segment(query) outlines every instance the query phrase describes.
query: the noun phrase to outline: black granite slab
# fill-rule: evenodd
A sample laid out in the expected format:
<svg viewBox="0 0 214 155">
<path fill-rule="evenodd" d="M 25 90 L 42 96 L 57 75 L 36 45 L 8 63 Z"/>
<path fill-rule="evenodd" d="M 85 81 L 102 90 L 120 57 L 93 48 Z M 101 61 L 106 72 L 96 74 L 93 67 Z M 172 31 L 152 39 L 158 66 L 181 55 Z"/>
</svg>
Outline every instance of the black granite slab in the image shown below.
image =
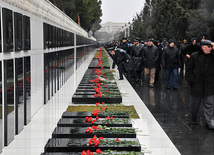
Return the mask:
<svg viewBox="0 0 214 155">
<path fill-rule="evenodd" d="M 88 91 L 84 92 L 77 91 L 73 94 L 76 95 L 94 95 L 95 93 L 95 91 L 93 92 L 94 91 L 90 91 L 86 92 Z M 108 93 L 111 98 L 111 94 L 119 96 L 121 95 L 120 92 L 116 91 L 110 91 L 112 92 Z"/>
<path fill-rule="evenodd" d="M 138 139 L 128 139 L 120 138 L 120 141 L 125 141 L 125 140 L 129 141 L 133 141 L 137 144 L 128 146 L 124 145 L 120 145 L 119 143 L 116 145 L 105 145 L 99 144 L 99 146 L 89 146 L 88 143 L 90 139 L 88 138 L 52 138 L 54 139 L 49 139 L 45 147 L 45 152 L 81 152 L 84 150 L 89 150 L 93 152 L 94 152 L 99 148 L 102 150 L 107 150 L 112 149 L 110 150 L 125 151 L 136 151 L 140 152 L 141 150 L 141 146 Z M 114 139 L 108 138 L 108 140 L 115 140 L 115 137 Z"/>
<path fill-rule="evenodd" d="M 83 78 L 80 83 L 81 84 L 92 84 L 94 83 L 89 83 L 89 78 L 88 81 L 83 81 L 86 79 Z M 102 81 L 108 84 L 118 85 L 117 84 L 117 83 L 113 81 Z"/>
<path fill-rule="evenodd" d="M 86 86 L 78 86 L 77 90 L 78 89 L 85 89 L 94 90 L 94 87 L 90 87 L 92 86 L 90 85 Z M 120 91 L 119 90 L 117 86 L 111 86 L 110 88 L 106 88 L 107 89 L 111 89 L 116 91 Z M 104 89 L 105 89 L 105 88 L 101 88 Z M 95 86 L 95 88 L 96 88 L 96 87 Z"/>
<path fill-rule="evenodd" d="M 82 152 L 66 152 L 68 153 L 60 152 L 48 152 L 40 154 L 43 155 L 82 155 Z"/>
<path fill-rule="evenodd" d="M 94 125 L 99 125 L 111 127 L 132 127 L 132 123 L 130 119 L 126 118 L 114 118 L 113 120 L 114 122 L 112 122 L 106 123 L 104 118 L 99 118 L 99 120 L 93 124 L 91 123 L 87 123 L 85 122 L 85 118 L 62 118 L 58 121 L 57 126 L 60 127 L 90 127 Z M 115 122 L 116 120 L 118 122 Z"/>
<path fill-rule="evenodd" d="M 73 103 L 76 104 L 93 104 L 97 102 L 101 102 L 110 103 L 108 104 L 113 103 L 122 103 L 122 96 L 118 97 L 114 97 L 110 96 L 112 97 L 109 96 L 108 98 L 107 96 L 105 97 L 98 98 L 93 96 L 95 95 L 73 95 L 72 100 Z"/>
<path fill-rule="evenodd" d="M 95 90 L 91 89 L 76 89 L 76 92 L 91 92 L 95 93 Z"/>
<path fill-rule="evenodd" d="M 95 86 L 94 83 L 88 83 L 90 82 L 84 83 L 80 82 L 79 86 L 90 86 L 91 88 L 91 85 Z M 108 87 L 118 87 L 116 83 L 109 83 L 107 84 L 103 84 L 102 87 L 105 88 L 104 85 L 106 85 Z"/>
<path fill-rule="evenodd" d="M 91 94 L 91 93 L 95 94 L 95 90 L 93 89 L 77 89 L 75 93 L 76 94 L 78 94 L 78 92 L 84 92 L 82 93 L 86 92 L 87 94 L 87 92 Z M 107 94 L 109 94 L 116 93 L 120 95 L 121 95 L 119 91 L 120 90 L 114 89 L 109 90 L 110 93 Z M 109 89 L 107 89 L 103 90 L 101 91 L 103 92 L 107 92 L 105 91 Z"/>
<path fill-rule="evenodd" d="M 43 153 L 40 155 L 82 155 L 82 152 L 66 152 L 68 153 L 62 152 L 46 152 L 48 153 Z M 132 151 L 128 152 L 129 151 L 115 152 L 117 151 L 113 152 L 111 150 L 111 155 L 113 154 L 128 155 L 128 154 L 126 153 L 131 153 L 129 155 L 144 155 L 144 153 L 142 152 L 130 152 Z M 109 155 L 108 151 L 107 153 L 106 151 L 105 155 Z M 105 152 L 103 151 L 102 151 L 103 153 Z"/>
<path fill-rule="evenodd" d="M 101 69 L 102 66 L 103 69 L 110 69 L 110 66 L 103 66 L 103 64 L 100 68 L 98 65 L 97 67 L 98 61 L 96 59 L 96 62 L 91 62 L 88 67 L 88 69 L 95 69 L 93 68 Z"/>
<path fill-rule="evenodd" d="M 62 118 L 84 118 L 88 116 L 95 118 L 97 116 L 91 115 L 91 112 L 65 112 L 62 114 Z M 116 114 L 110 114 L 108 115 L 98 114 L 99 119 L 100 118 L 104 118 L 108 116 L 113 116 L 115 118 L 129 118 L 129 115 L 127 114 L 123 114 L 117 113 L 119 114 L 114 113 Z"/>
<path fill-rule="evenodd" d="M 53 132 L 52 134 L 52 138 L 92 138 L 95 134 L 97 137 L 110 138 L 136 138 L 136 133 L 134 128 L 122 127 L 106 127 L 106 128 L 108 132 L 105 132 L 103 128 L 103 130 L 94 131 L 93 133 L 87 133 L 85 132 L 88 127 L 56 127 Z M 124 128 L 127 133 L 120 133 L 119 130 L 123 130 Z"/>
</svg>

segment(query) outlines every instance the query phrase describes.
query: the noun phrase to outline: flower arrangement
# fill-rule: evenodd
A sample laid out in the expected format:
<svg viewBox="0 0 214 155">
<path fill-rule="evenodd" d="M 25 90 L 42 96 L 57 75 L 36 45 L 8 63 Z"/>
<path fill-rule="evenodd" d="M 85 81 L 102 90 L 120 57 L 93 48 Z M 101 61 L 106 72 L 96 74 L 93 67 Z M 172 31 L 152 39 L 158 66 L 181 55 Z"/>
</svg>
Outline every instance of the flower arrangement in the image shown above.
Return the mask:
<svg viewBox="0 0 214 155">
<path fill-rule="evenodd" d="M 100 120 L 99 117 L 97 117 L 94 119 L 91 117 L 86 117 L 85 119 L 85 123 L 90 123 L 95 124 L 93 123 L 104 124 L 109 124 L 118 123 L 129 124 L 130 122 L 131 121 L 127 118 L 122 118 L 124 119 L 119 118 L 115 118 L 111 116 L 111 117 L 108 116 L 103 120 L 104 119 Z"/>
<path fill-rule="evenodd" d="M 102 142 L 103 138 L 104 137 L 101 137 L 97 138 L 95 134 L 94 137 L 89 140 L 88 145 L 91 146 L 97 146 Z"/>
<path fill-rule="evenodd" d="M 96 155 L 94 153 L 89 150 L 85 151 L 84 149 L 82 152 L 82 155 Z M 97 149 L 96 152 L 96 154 L 101 154 L 103 152 L 99 149 Z"/>
<path fill-rule="evenodd" d="M 134 128 L 126 128 L 122 127 L 118 128 L 119 127 L 108 127 L 100 125 L 96 126 L 89 127 L 84 131 L 87 133 L 92 133 L 96 134 L 100 133 L 111 134 L 134 134 L 136 133 Z"/>
<path fill-rule="evenodd" d="M 101 151 L 99 148 L 98 150 L 97 148 L 96 153 L 92 152 L 89 150 L 85 151 L 85 150 L 82 151 L 82 155 L 139 155 L 142 153 L 132 151 L 130 152 L 124 151 L 120 152 L 112 151 L 114 150 L 109 150 Z M 143 153 L 141 154 L 143 155 Z"/>
<path fill-rule="evenodd" d="M 117 146 L 119 145 L 124 146 L 128 146 L 126 147 L 136 145 L 140 144 L 136 141 L 130 140 L 119 140 L 119 138 L 113 139 L 107 139 L 107 138 L 105 139 L 102 137 L 97 138 L 95 134 L 94 137 L 89 140 L 88 145 L 91 146 L 100 146 L 98 145 L 107 146 Z"/>
</svg>

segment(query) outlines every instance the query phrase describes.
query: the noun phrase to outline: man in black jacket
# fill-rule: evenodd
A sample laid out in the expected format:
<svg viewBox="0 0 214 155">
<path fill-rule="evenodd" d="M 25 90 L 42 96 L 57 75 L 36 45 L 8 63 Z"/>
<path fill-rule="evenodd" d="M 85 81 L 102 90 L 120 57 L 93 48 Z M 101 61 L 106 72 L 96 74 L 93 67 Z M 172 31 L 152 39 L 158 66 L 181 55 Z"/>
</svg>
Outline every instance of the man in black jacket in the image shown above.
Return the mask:
<svg viewBox="0 0 214 155">
<path fill-rule="evenodd" d="M 197 44 L 197 39 L 198 38 L 195 37 L 191 38 L 191 44 L 184 49 L 183 52 L 183 54 L 184 52 L 187 58 L 187 62 L 188 62 L 191 55 L 193 53 L 200 50 L 200 46 L 198 45 Z"/>
<path fill-rule="evenodd" d="M 132 47 L 131 51 L 130 56 L 132 60 L 132 70 L 131 70 L 133 77 L 136 83 L 137 82 L 141 80 L 141 72 L 143 68 L 142 63 L 142 53 L 143 45 L 139 43 L 139 39 L 137 38 L 135 38 L 134 41 L 134 45 Z"/>
<path fill-rule="evenodd" d="M 113 60 L 114 61 L 113 64 L 112 68 L 114 69 L 115 67 L 115 63 L 118 67 L 120 79 L 118 80 L 123 80 L 123 74 L 125 69 L 124 62 L 129 62 L 129 58 L 125 50 L 118 48 L 113 49 L 115 50 L 110 50 L 110 53 Z"/>
<path fill-rule="evenodd" d="M 120 48 L 126 51 L 127 52 L 129 48 L 129 43 L 127 42 L 127 38 L 123 38 L 121 44 L 119 45 L 119 49 Z"/>
<path fill-rule="evenodd" d="M 146 81 L 146 77 L 150 74 L 150 86 L 153 87 L 154 87 L 155 69 L 156 71 L 157 62 L 159 54 L 158 49 L 157 47 L 153 46 L 153 41 L 152 39 L 148 39 L 148 45 L 143 48 L 143 55 L 142 55 L 144 67 L 145 67 L 144 70 L 145 79 Z"/>
<path fill-rule="evenodd" d="M 170 89 L 171 87 L 170 77 L 172 73 L 172 80 L 173 88 L 176 89 L 178 88 L 178 69 L 180 64 L 179 57 L 179 52 L 177 48 L 178 47 L 175 47 L 174 41 L 171 39 L 168 41 L 169 43 L 168 47 L 164 49 L 164 51 L 162 55 L 162 67 L 164 68 L 165 72 L 165 85 L 167 89 Z"/>
<path fill-rule="evenodd" d="M 181 69 L 180 74 L 183 75 L 184 69 L 184 63 L 185 65 L 187 60 L 186 53 L 184 53 L 184 49 L 188 47 L 189 45 L 186 39 L 184 39 L 182 44 L 180 45 L 179 52 L 181 67 L 180 65 Z"/>
<path fill-rule="evenodd" d="M 188 63 L 186 70 L 186 79 L 189 83 L 191 87 L 192 104 L 191 108 L 192 118 L 192 124 L 196 125 L 197 123 L 197 115 L 200 105 L 201 102 L 205 103 L 204 104 L 204 113 L 207 125 L 207 128 L 210 129 L 214 130 L 214 58 L 213 47 L 214 43 L 209 40 L 204 40 L 206 41 L 201 42 L 201 48 L 199 51 L 192 54 Z"/>
</svg>

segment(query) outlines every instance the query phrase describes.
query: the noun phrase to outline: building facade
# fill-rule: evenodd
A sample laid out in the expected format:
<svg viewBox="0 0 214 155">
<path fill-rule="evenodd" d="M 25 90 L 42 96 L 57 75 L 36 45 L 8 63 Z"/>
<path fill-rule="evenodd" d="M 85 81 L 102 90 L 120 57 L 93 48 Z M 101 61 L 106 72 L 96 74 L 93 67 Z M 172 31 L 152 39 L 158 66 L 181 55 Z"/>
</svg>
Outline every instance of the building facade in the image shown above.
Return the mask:
<svg viewBox="0 0 214 155">
<path fill-rule="evenodd" d="M 19 134 L 22 130 L 31 120 L 31 119 L 39 109 L 51 99 L 67 80 L 84 61 L 89 53 L 94 50 L 94 45 L 96 40 L 92 37 L 89 38 L 87 32 L 47 0 L 0 0 L 0 83 L 0 153 L 4 146 L 7 146 L 13 140 L 15 135 Z"/>
</svg>

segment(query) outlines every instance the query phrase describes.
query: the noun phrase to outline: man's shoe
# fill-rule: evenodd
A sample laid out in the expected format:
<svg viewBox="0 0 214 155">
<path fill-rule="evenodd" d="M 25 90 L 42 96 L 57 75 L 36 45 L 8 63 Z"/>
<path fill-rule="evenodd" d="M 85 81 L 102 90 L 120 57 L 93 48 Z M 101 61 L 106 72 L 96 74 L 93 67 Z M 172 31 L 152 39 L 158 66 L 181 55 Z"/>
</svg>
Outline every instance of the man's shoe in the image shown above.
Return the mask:
<svg viewBox="0 0 214 155">
<path fill-rule="evenodd" d="M 153 88 L 154 88 L 154 84 L 150 84 L 150 87 Z"/>
<path fill-rule="evenodd" d="M 193 125 L 197 125 L 197 121 L 192 121 L 191 124 Z"/>
<path fill-rule="evenodd" d="M 135 79 L 135 83 L 138 83 L 139 80 L 137 79 Z"/>
<path fill-rule="evenodd" d="M 123 80 L 123 78 L 118 79 L 121 80 Z"/>
<path fill-rule="evenodd" d="M 173 90 L 176 91 L 178 90 L 178 87 L 173 87 Z"/>
<path fill-rule="evenodd" d="M 214 130 L 214 126 L 206 125 L 207 129 L 210 130 Z"/>
</svg>

